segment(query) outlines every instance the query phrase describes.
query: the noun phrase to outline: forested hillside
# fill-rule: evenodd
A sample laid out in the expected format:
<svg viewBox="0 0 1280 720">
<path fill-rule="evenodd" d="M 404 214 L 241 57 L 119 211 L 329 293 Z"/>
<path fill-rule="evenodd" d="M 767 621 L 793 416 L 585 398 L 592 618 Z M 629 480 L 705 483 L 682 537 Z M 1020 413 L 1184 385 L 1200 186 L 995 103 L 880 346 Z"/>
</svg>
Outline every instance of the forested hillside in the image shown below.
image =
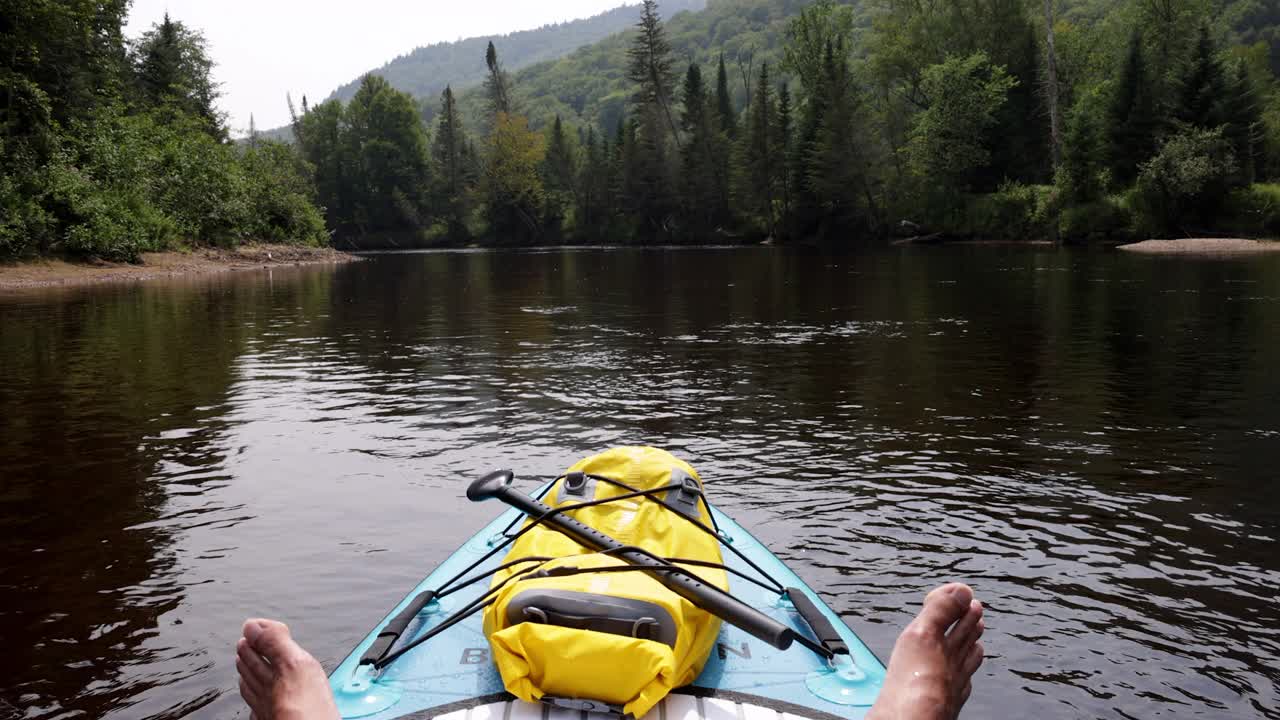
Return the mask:
<svg viewBox="0 0 1280 720">
<path fill-rule="evenodd" d="M 361 102 L 324 104 L 301 118 L 304 152 L 317 168 L 322 200 L 338 233 L 368 242 L 370 227 L 413 243 L 697 242 L 770 238 L 780 242 L 874 243 L 896 233 L 949 237 L 1082 240 L 1196 233 L 1280 234 L 1280 186 L 1266 184 L 1280 169 L 1280 98 L 1275 77 L 1277 0 L 857 0 L 714 0 L 700 13 L 682 13 L 664 23 L 658 3 L 646 0 L 635 29 L 511 75 L 503 66 L 501 43 L 490 44 L 478 60 L 488 72 L 484 87 L 437 98 L 434 137 L 401 112 L 400 150 L 360 151 L 378 145 L 358 134 L 381 124 L 362 119 L 394 90 L 374 76 L 363 80 Z M 428 144 L 431 158 L 409 170 L 403 163 Z M 379 183 L 346 181 L 370 171 Z"/>
<path fill-rule="evenodd" d="M 302 105 L 292 124 L 298 150 L 253 140 L 238 149 L 227 143 L 200 33 L 168 20 L 131 44 L 119 36 L 124 0 L 99 0 L 65 11 L 27 2 L 18 22 L 0 26 L 10 58 L 0 58 L 5 97 L 0 105 L 0 253 L 64 251 L 121 258 L 173 242 L 233 243 L 251 237 L 318 239 L 325 235 L 312 198 L 321 206 L 328 232 L 349 245 L 743 242 L 874 243 L 899 233 L 933 237 L 1088 240 L 1223 233 L 1273 237 L 1280 230 L 1280 90 L 1276 78 L 1280 0 L 713 0 L 706 10 L 665 19 L 655 0 L 634 8 L 636 27 L 552 61 L 509 73 L 502 38 L 476 49 L 484 86 L 458 94 L 447 84 L 438 97 L 416 98 L 376 74 L 364 76 L 350 99 Z"/>
<path fill-rule="evenodd" d="M 436 98 L 446 85 L 461 88 L 480 84 L 487 73 L 482 60 L 487 45 L 491 42 L 501 46 L 507 67 L 519 69 L 541 62 L 559 58 L 578 48 L 591 44 L 634 26 L 638 10 L 635 4 L 624 5 L 592 17 L 548 25 L 535 29 L 507 34 L 471 38 L 419 47 L 370 72 L 384 78 L 395 88 L 419 98 Z M 704 8 L 706 0 L 669 0 L 663 9 L 670 14 L 686 10 L 695 11 Z M 329 98 L 349 102 L 358 90 L 360 80 L 356 79 L 338 88 Z"/>
<path fill-rule="evenodd" d="M 141 252 L 191 244 L 230 246 L 250 239 L 321 244 L 329 239 L 315 201 L 310 169 L 288 144 L 257 142 L 238 147 L 228 142 L 224 120 L 216 105 L 218 91 L 210 76 L 212 65 L 201 33 L 169 18 L 130 42 L 121 34 L 128 0 L 85 0 L 78 2 L 7 2 L 0 24 L 0 232 L 0 259 L 36 255 L 65 254 L 134 261 Z"/>
<path fill-rule="evenodd" d="M 1100 72 L 1139 15 L 1183 15 L 1181 31 L 1192 34 L 1195 17 L 1208 20 L 1215 40 L 1223 47 L 1251 47 L 1269 62 L 1273 74 L 1280 74 L 1280 0 L 1057 0 L 1058 29 L 1067 35 L 1059 41 L 1064 62 L 1080 63 L 1079 72 Z M 710 73 L 721 54 L 726 58 L 735 105 L 746 106 L 752 60 L 779 66 L 788 23 L 812 0 L 709 0 L 705 11 L 675 16 L 660 2 L 673 54 L 681 62 L 695 61 Z M 625 72 L 633 28 L 550 62 L 544 62 L 515 73 L 515 97 L 536 125 L 547 123 L 558 114 L 567 122 L 612 127 L 630 92 Z M 980 25 L 979 20 L 1009 20 L 1012 7 L 1038 24 L 1043 22 L 1039 1 L 996 2 L 990 12 L 967 10 L 963 5 L 949 9 L 945 1 L 920 2 L 916 23 L 930 16 L 954 22 L 956 36 L 970 28 L 996 42 L 1009 31 L 1022 32 L 1027 29 Z M 892 0 L 839 0 L 838 4 L 849 7 L 853 26 L 847 42 L 852 56 L 858 62 L 885 61 L 883 34 L 874 37 L 870 32 L 877 16 L 884 20 L 889 12 L 904 12 L 908 5 Z M 462 105 L 468 120 L 479 116 L 484 94 L 479 89 L 463 94 Z M 1038 27 L 1036 39 L 1024 38 L 1025 42 L 1043 43 Z M 922 25 L 904 32 L 927 31 Z M 482 73 L 484 64 L 472 62 Z"/>
<path fill-rule="evenodd" d="M 714 73 L 720 56 L 724 56 L 735 107 L 747 105 L 747 88 L 760 64 L 768 62 L 777 67 L 788 24 L 812 0 L 709 0 L 703 12 L 671 14 L 665 1 L 658 6 L 663 16 L 671 18 L 664 25 L 673 56 L 681 63 L 697 62 L 706 73 Z M 627 76 L 628 51 L 634 39 L 635 13 L 634 9 L 628 31 L 582 48 L 554 62 L 542 63 L 514 73 L 514 97 L 536 125 L 543 125 L 558 115 L 573 125 L 590 124 L 611 129 L 626 109 L 633 88 Z M 476 89 L 462 94 L 462 109 L 469 122 L 483 116 L 484 91 Z M 859 46 L 857 35 L 870 23 L 865 11 L 859 11 L 861 3 L 854 3 L 855 30 L 849 41 L 851 47 Z"/>
</svg>

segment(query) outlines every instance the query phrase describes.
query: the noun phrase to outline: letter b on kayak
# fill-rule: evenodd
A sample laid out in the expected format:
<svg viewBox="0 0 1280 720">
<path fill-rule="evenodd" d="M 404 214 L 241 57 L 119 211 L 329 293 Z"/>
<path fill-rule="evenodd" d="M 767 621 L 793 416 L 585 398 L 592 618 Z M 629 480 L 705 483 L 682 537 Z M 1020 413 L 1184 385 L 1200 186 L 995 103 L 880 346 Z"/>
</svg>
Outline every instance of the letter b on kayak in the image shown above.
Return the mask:
<svg viewBox="0 0 1280 720">
<path fill-rule="evenodd" d="M 492 587 L 498 590 L 484 617 L 485 632 L 507 691 L 529 702 L 555 698 L 584 699 L 621 707 L 624 712 L 639 718 L 675 688 L 693 682 L 706 662 L 719 632 L 720 619 L 698 608 L 645 573 L 612 556 L 593 552 L 549 526 L 538 525 L 514 542 L 505 562 L 530 558 L 495 575 Z M 690 522 L 686 515 L 709 525 L 709 510 L 699 496 L 700 482 L 693 468 L 668 453 L 652 448 L 619 448 L 579 461 L 549 491 L 544 501 L 554 507 L 619 498 L 565 513 L 627 545 L 635 546 L 662 558 L 677 558 L 717 564 L 722 562 L 718 539 Z M 707 584 L 728 589 L 724 570 L 699 566 L 681 566 Z M 637 491 L 656 491 L 653 496 L 625 497 Z"/>
</svg>

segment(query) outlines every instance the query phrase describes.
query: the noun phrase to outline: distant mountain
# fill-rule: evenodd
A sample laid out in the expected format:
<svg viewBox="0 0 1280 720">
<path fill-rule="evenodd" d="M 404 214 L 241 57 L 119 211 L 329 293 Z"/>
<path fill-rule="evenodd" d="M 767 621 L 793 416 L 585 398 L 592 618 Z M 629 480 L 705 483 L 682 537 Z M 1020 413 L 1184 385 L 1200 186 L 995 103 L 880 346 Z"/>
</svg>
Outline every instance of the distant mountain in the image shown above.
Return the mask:
<svg viewBox="0 0 1280 720">
<path fill-rule="evenodd" d="M 768 61 L 777 79 L 787 23 L 813 0 L 710 0 L 702 11 L 682 12 L 685 5 L 675 0 L 659 0 L 659 8 L 676 62 L 677 86 L 684 75 L 684 63 L 695 62 L 702 66 L 707 83 L 714 88 L 718 58 L 723 54 L 736 107 L 746 106 L 748 77 L 753 82 L 761 64 Z M 572 126 L 594 125 L 611 133 L 635 89 L 627 75 L 628 50 L 636 34 L 632 30 L 639 17 L 639 7 L 625 8 L 631 22 L 624 31 L 573 51 L 555 60 L 533 64 L 513 74 L 516 104 L 536 128 L 544 126 L 558 115 Z M 485 108 L 482 88 L 474 87 L 460 95 L 460 107 L 465 121 L 474 132 Z M 859 37 L 872 21 L 864 0 L 836 0 L 855 7 Z M 496 46 L 506 63 L 504 45 Z M 427 106 L 428 117 L 439 102 Z"/>
<path fill-rule="evenodd" d="M 578 49 L 630 29 L 639 20 L 638 4 L 624 4 L 614 9 L 588 18 L 547 25 L 536 29 L 439 43 L 418 48 L 368 72 L 383 76 L 396 88 L 416 97 L 430 118 L 440 95 L 446 85 L 461 89 L 481 84 L 487 72 L 484 57 L 488 42 L 494 42 L 504 67 L 513 72 L 539 63 L 556 60 Z M 665 14 L 685 11 L 698 11 L 706 6 L 708 0 L 664 0 L 662 6 Z M 326 99 L 339 99 L 346 103 L 354 96 L 360 81 L 358 77 L 334 90 Z M 259 132 L 262 138 L 292 141 L 292 130 L 287 126 Z"/>
<path fill-rule="evenodd" d="M 456 89 L 479 84 L 487 72 L 483 57 L 488 43 L 493 42 L 506 69 L 513 71 L 541 62 L 560 58 L 575 50 L 630 28 L 637 22 L 639 11 L 637 5 L 624 5 L 592 17 L 544 26 L 538 29 L 466 39 L 420 47 L 369 72 L 382 76 L 394 87 L 427 102 L 433 102 L 448 84 Z M 685 10 L 702 10 L 708 0 L 666 0 L 661 4 L 668 15 Z M 333 91 L 328 99 L 350 100 L 358 89 L 359 77 Z"/>
</svg>

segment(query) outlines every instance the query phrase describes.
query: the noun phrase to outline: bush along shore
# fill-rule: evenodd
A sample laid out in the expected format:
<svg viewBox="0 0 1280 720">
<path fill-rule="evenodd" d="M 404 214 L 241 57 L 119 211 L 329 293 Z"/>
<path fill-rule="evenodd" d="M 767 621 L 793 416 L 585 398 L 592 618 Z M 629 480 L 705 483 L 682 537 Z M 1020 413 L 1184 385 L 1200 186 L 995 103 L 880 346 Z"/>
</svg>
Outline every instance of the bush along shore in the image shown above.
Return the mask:
<svg viewBox="0 0 1280 720">
<path fill-rule="evenodd" d="M 0 259 L 55 255 L 137 263 L 144 253 L 184 246 L 231 248 L 250 241 L 326 246 L 330 237 L 316 202 L 311 170 L 291 146 L 276 142 L 230 143 L 223 117 L 216 108 L 217 90 L 210 78 L 211 65 L 202 35 L 167 17 L 133 42 L 125 42 L 120 28 L 129 3 L 113 1 L 75 3 L 20 3 L 0 36 L 4 58 L 0 60 L 0 158 Z"/>
</svg>

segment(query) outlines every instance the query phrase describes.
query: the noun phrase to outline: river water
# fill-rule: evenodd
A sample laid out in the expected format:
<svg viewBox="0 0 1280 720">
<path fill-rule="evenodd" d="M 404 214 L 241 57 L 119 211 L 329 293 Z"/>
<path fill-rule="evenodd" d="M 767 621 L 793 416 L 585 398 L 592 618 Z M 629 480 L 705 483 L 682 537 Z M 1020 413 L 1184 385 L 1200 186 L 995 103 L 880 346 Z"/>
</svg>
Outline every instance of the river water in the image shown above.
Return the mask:
<svg viewBox="0 0 1280 720">
<path fill-rule="evenodd" d="M 1280 717 L 1280 257 L 1233 260 L 1133 257 L 1115 253 L 990 247 L 917 249 L 845 256 L 774 249 L 574 250 L 384 255 L 341 268 L 280 270 L 0 297 L 0 638 L 0 718 L 247 718 L 234 689 L 233 642 L 246 615 L 281 617 L 330 668 L 423 576 L 496 511 L 464 499 L 465 482 L 494 467 L 514 467 L 528 488 L 585 455 L 618 444 L 650 443 L 670 449 L 700 468 L 713 499 L 790 563 L 883 658 L 929 587 L 951 579 L 970 582 L 988 605 L 987 660 L 965 716 L 1059 718 Z"/>
</svg>

